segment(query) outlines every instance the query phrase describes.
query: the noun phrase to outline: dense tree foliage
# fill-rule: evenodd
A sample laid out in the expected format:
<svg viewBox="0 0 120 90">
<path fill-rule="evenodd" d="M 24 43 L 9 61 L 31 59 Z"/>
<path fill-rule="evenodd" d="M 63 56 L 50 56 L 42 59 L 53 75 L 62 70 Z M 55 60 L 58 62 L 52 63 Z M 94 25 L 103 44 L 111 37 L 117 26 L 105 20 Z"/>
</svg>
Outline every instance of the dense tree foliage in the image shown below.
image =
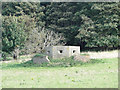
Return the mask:
<svg viewBox="0 0 120 90">
<path fill-rule="evenodd" d="M 39 38 L 41 42 L 42 38 L 43 37 L 38 37 L 41 32 L 44 35 L 52 30 L 55 34 L 61 33 L 65 38 L 63 42 L 65 42 L 67 46 L 68 45 L 79 45 L 83 47 L 106 47 L 104 48 L 111 47 L 117 47 L 119 46 L 118 42 L 118 38 L 120 25 L 119 19 L 120 21 L 120 3 L 106 3 L 108 2 L 100 3 L 88 3 L 78 2 L 74 3 L 66 2 L 59 2 L 55 3 L 53 2 L 49 3 L 27 2 L 4 2 L 2 6 L 3 10 L 2 11 L 3 23 L 3 27 L 2 31 L 3 31 L 2 37 L 3 47 L 2 46 L 3 51 L 8 52 L 9 52 L 13 51 L 16 45 L 18 45 L 21 47 L 19 48 L 26 47 L 25 41 L 30 43 L 30 37 L 32 38 L 31 39 L 35 39 L 33 43 L 36 43 Z M 45 32 L 40 29 L 35 29 L 39 27 L 43 28 L 45 28 Z M 32 33 L 36 31 L 38 34 Z M 47 37 L 45 35 L 44 39 Z"/>
<path fill-rule="evenodd" d="M 119 31 L 118 26 L 120 25 L 119 21 L 120 19 L 119 14 L 120 16 L 120 3 L 99 3 L 101 4 L 96 3 L 91 6 L 90 13 L 88 10 L 87 12 L 89 13 L 83 12 L 84 14 L 82 17 L 82 21 L 83 23 L 80 28 L 79 30 L 79 34 L 76 36 L 81 39 L 81 40 L 86 42 L 86 46 L 89 47 L 118 47 L 119 43 L 118 45 L 118 37 Z"/>
<path fill-rule="evenodd" d="M 13 51 L 15 46 L 17 45 L 22 46 L 24 42 L 26 39 L 26 37 L 25 32 L 23 27 L 24 23 L 22 20 L 21 22 L 19 17 L 15 17 L 7 16 L 8 17 L 3 17 L 3 27 L 2 31 L 3 29 L 2 36 L 2 43 L 3 45 L 2 50 L 8 52 Z"/>
<path fill-rule="evenodd" d="M 25 15 L 23 16 L 17 16 L 19 17 L 13 16 L 5 16 L 1 19 L 3 20 L 2 23 L 3 24 L 2 27 L 3 27 L 2 30 L 2 45 L 3 45 L 2 49 L 5 53 L 6 52 L 10 53 L 11 51 L 15 51 L 13 50 L 17 47 L 16 46 L 20 47 L 18 48 L 21 49 L 23 48 L 25 43 L 28 38 L 29 33 L 32 31 L 35 26 L 34 19 L 30 18 L 28 17 L 30 16 L 25 16 Z"/>
<path fill-rule="evenodd" d="M 67 45 L 82 45 L 88 47 L 118 47 L 118 27 L 116 26 L 120 25 L 119 23 L 119 19 L 120 9 L 119 3 L 52 3 L 49 5 L 47 5 L 46 10 L 46 14 L 45 12 L 46 18 L 46 26 L 49 28 L 51 28 L 56 31 L 59 32 L 63 33 L 66 38 L 66 41 Z"/>
<path fill-rule="evenodd" d="M 38 26 L 39 25 L 44 26 L 44 21 L 42 21 L 42 19 L 44 16 L 44 15 L 43 11 L 45 7 L 44 6 L 40 6 L 40 3 L 38 2 L 33 2 L 35 3 L 31 2 L 3 2 L 2 7 L 3 8 L 2 13 L 3 16 L 9 16 L 9 15 L 13 16 L 17 16 L 28 15 L 32 18 L 34 18 Z"/>
<path fill-rule="evenodd" d="M 79 13 L 82 9 L 82 6 L 86 5 L 86 3 L 51 3 L 51 4 L 46 6 L 45 19 L 46 23 L 46 27 L 56 31 L 57 32 L 63 33 L 66 39 L 65 42 L 66 40 L 67 45 L 77 45 L 79 41 L 80 40 L 75 39 L 75 37 L 78 33 L 78 30 L 81 24 L 81 20 L 82 20 Z"/>
</svg>

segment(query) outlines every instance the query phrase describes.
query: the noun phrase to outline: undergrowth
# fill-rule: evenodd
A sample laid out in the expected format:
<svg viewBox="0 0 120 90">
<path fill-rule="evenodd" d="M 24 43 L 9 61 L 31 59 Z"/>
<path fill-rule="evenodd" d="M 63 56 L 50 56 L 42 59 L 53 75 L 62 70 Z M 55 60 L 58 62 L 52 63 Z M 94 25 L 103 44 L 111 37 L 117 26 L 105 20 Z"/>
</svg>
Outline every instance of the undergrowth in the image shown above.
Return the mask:
<svg viewBox="0 0 120 90">
<path fill-rule="evenodd" d="M 10 68 L 25 67 L 70 67 L 77 66 L 86 65 L 100 63 L 105 63 L 104 60 L 100 59 L 92 59 L 88 62 L 76 61 L 72 58 L 74 57 L 69 57 L 71 58 L 56 59 L 52 59 L 50 58 L 49 57 L 50 61 L 49 63 L 38 64 L 34 64 L 33 61 L 34 60 L 26 61 L 28 62 L 16 63 L 14 62 L 10 64 L 5 64 L 8 66 L 3 65 L 3 68 L 9 68 L 10 66 Z"/>
</svg>

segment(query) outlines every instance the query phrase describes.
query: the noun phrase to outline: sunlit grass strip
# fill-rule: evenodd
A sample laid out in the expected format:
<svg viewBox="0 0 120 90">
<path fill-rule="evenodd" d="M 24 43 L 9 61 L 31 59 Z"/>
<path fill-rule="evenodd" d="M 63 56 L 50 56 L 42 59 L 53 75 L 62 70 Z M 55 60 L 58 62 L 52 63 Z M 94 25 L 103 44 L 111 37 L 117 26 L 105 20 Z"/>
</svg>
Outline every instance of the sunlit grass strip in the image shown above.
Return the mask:
<svg viewBox="0 0 120 90">
<path fill-rule="evenodd" d="M 53 66 L 49 67 L 43 66 L 34 66 L 34 65 L 27 62 L 23 64 L 24 63 L 15 62 L 7 63 L 3 63 L 3 76 L 2 80 L 3 84 L 3 88 L 117 88 L 118 86 L 118 58 L 112 58 L 108 59 L 100 59 L 92 60 L 91 64 L 87 63 L 79 66 L 67 67 L 62 66 L 62 67 Z M 57 62 L 61 62 L 63 61 L 59 61 Z M 53 62 L 55 62 L 54 60 Z M 25 65 L 26 64 L 28 65 Z M 25 66 L 27 67 L 24 67 Z"/>
</svg>

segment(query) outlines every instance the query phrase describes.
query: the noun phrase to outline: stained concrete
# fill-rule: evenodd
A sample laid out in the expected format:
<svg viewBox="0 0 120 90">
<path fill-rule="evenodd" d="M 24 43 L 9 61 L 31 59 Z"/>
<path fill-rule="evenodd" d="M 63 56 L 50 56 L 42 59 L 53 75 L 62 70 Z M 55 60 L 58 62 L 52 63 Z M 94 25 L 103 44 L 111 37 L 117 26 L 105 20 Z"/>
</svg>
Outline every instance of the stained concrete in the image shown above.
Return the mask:
<svg viewBox="0 0 120 90">
<path fill-rule="evenodd" d="M 79 54 L 80 54 L 80 46 L 49 46 L 51 47 L 46 47 L 45 50 L 45 54 L 49 56 L 54 59 L 68 57 L 73 56 Z"/>
<path fill-rule="evenodd" d="M 39 57 L 38 55 L 38 57 L 34 57 L 33 59 L 33 63 L 37 64 L 41 64 L 47 62 L 47 63 L 51 61 L 48 59 L 48 56 Z"/>
</svg>

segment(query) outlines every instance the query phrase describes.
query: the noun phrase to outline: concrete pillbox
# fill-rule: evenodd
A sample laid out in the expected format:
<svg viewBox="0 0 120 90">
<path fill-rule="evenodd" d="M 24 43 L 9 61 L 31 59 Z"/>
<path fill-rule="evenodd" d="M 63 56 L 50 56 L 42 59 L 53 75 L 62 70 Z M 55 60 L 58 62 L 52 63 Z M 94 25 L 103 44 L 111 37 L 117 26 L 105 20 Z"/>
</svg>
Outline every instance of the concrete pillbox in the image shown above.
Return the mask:
<svg viewBox="0 0 120 90">
<path fill-rule="evenodd" d="M 80 46 L 48 46 L 50 47 L 46 47 L 45 50 L 45 54 L 49 56 L 54 59 L 68 57 L 73 56 L 79 54 L 80 54 Z"/>
</svg>

